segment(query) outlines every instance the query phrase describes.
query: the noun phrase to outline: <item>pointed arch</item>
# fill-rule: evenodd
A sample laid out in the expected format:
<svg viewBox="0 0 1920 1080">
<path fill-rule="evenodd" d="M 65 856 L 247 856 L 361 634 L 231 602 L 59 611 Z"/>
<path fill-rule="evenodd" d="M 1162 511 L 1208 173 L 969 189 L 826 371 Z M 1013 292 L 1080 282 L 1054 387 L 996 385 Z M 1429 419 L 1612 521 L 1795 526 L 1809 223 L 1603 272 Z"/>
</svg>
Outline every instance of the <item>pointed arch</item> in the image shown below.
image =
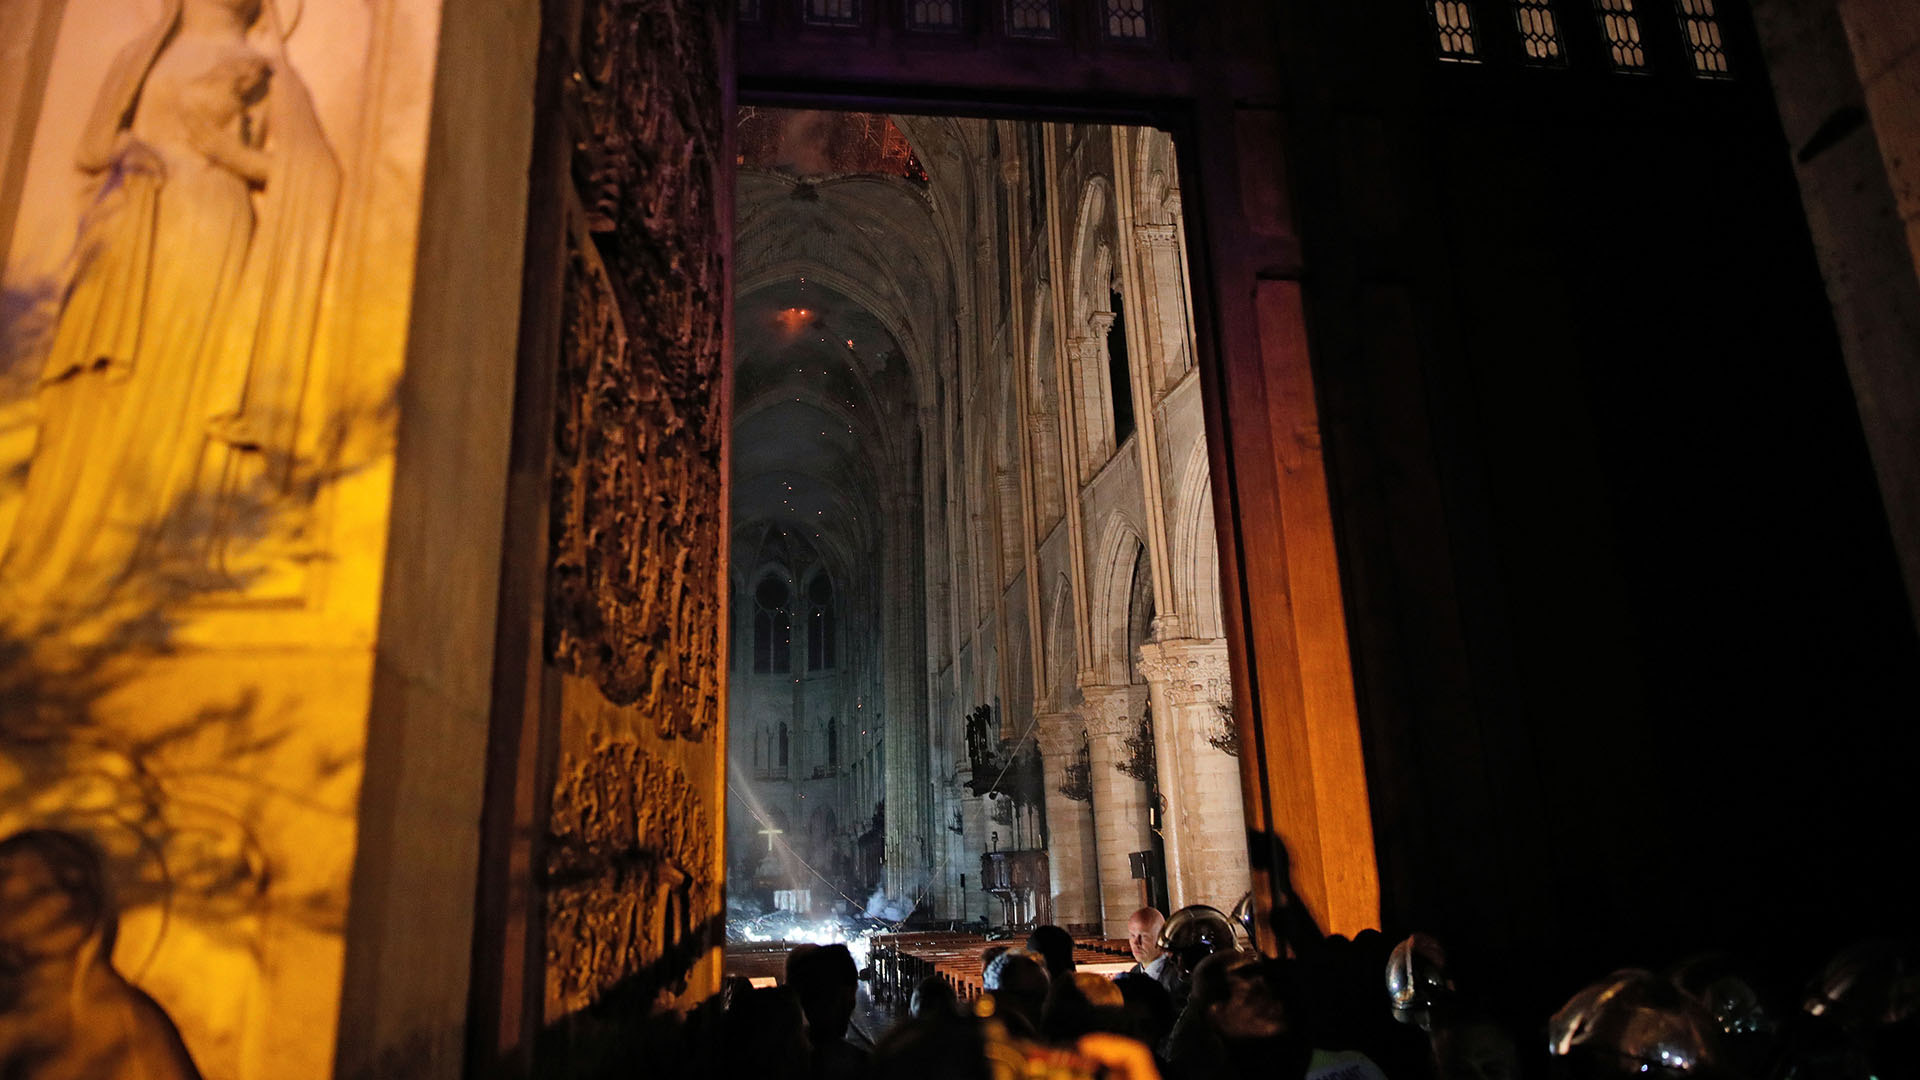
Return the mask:
<svg viewBox="0 0 1920 1080">
<path fill-rule="evenodd" d="M 1068 298 L 1069 324 L 1076 333 L 1085 331 L 1088 321 L 1097 313 L 1110 311 L 1110 300 L 1115 271 L 1113 202 L 1111 181 L 1103 176 L 1096 175 L 1088 179 L 1078 200 L 1068 280 L 1071 291 Z"/>
<path fill-rule="evenodd" d="M 1002 588 L 1009 586 L 1024 561 L 1023 525 L 1024 507 L 1019 473 L 1018 432 L 1019 423 L 1013 378 L 1001 379 L 999 403 L 995 418 L 993 445 L 993 461 L 1001 574 L 999 583 Z"/>
<path fill-rule="evenodd" d="M 1136 580 L 1143 571 L 1147 554 L 1139 527 L 1118 510 L 1108 515 L 1103 526 L 1094 580 L 1098 582 L 1092 614 L 1093 668 L 1103 685 L 1124 685 L 1131 682 L 1134 660 L 1129 656 L 1131 631 L 1135 615 Z"/>
<path fill-rule="evenodd" d="M 1116 282 L 1118 249 L 1111 181 L 1097 174 L 1087 181 L 1078 200 L 1067 286 L 1069 379 L 1081 483 L 1091 478 L 1113 455 L 1132 426 L 1131 382 L 1124 364 L 1124 347 L 1116 351 L 1118 292 Z"/>
<path fill-rule="evenodd" d="M 1221 605 L 1221 583 L 1207 445 L 1203 435 L 1195 439 L 1182 470 L 1177 490 L 1173 527 L 1175 610 L 1179 613 L 1188 636 L 1211 640 L 1224 636 Z"/>
<path fill-rule="evenodd" d="M 1058 711 L 1068 706 L 1076 664 L 1071 581 L 1064 572 L 1057 577 L 1049 599 L 1045 617 L 1046 636 L 1041 655 L 1045 666 L 1043 693 L 1048 709 Z"/>
<path fill-rule="evenodd" d="M 1044 290 L 1036 288 L 1032 301 L 1033 316 L 1027 354 L 1029 438 L 1031 443 L 1037 538 L 1043 540 L 1064 517 L 1066 492 L 1063 480 L 1062 423 L 1062 399 L 1059 393 L 1052 308 Z"/>
</svg>

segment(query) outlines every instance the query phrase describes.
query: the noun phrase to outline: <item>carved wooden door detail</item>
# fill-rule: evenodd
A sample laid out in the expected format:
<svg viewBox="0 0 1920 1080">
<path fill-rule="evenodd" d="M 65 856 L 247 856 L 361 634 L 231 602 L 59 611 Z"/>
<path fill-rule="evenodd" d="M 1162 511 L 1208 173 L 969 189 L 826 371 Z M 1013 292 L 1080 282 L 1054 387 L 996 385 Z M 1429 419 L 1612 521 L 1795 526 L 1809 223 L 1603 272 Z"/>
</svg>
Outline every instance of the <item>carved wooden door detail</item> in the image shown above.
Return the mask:
<svg viewBox="0 0 1920 1080">
<path fill-rule="evenodd" d="M 725 564 L 732 193 L 730 7 L 701 0 L 549 0 L 545 5 L 515 453 L 517 528 L 510 519 L 500 652 L 481 926 L 477 942 L 469 1075 L 585 1076 L 640 1053 L 654 1076 L 674 1072 L 659 1046 L 640 1047 L 640 1018 L 661 1005 L 690 1005 L 717 991 L 723 920 L 722 586 Z"/>
</svg>

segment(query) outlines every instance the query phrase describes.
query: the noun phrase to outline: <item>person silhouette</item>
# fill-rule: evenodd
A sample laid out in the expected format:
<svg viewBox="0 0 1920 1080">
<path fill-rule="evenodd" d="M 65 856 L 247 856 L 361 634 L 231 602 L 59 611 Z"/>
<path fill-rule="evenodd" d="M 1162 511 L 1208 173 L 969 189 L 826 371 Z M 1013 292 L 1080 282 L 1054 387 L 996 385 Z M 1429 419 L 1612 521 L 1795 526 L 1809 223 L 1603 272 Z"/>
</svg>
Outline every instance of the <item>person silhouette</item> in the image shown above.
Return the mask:
<svg viewBox="0 0 1920 1080">
<path fill-rule="evenodd" d="M 816 945 L 803 944 L 790 951 L 786 965 L 786 987 L 794 994 L 806 1016 L 812 1048 L 812 1075 L 821 1080 L 835 1080 L 864 1074 L 867 1055 L 847 1041 L 847 1031 L 857 1003 L 858 972 L 850 951 L 845 944 Z"/>
<path fill-rule="evenodd" d="M 90 840 L 56 829 L 32 829 L 0 839 L 0 1076 L 15 1080 L 59 1077 L 77 1080 L 199 1080 L 200 1074 L 178 1031 L 162 1007 L 114 968 L 110 956 L 119 924 L 99 854 Z"/>
</svg>

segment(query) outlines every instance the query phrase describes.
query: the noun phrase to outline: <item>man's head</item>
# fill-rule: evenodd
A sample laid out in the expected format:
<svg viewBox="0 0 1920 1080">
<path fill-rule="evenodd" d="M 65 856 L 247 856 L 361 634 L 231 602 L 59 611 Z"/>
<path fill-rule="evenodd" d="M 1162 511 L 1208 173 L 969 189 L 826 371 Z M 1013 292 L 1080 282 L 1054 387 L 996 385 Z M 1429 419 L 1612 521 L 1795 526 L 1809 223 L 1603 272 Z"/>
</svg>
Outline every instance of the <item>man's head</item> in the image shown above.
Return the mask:
<svg viewBox="0 0 1920 1080">
<path fill-rule="evenodd" d="M 1027 948 L 1043 956 L 1049 976 L 1056 981 L 1075 970 L 1073 938 L 1062 928 L 1054 925 L 1041 925 L 1031 933 L 1027 942 Z"/>
<path fill-rule="evenodd" d="M 959 1006 L 957 996 L 949 984 L 938 975 L 931 975 L 922 979 L 915 988 L 910 999 L 909 1015 L 914 1018 L 953 1018 L 959 1015 Z"/>
<path fill-rule="evenodd" d="M 1098 974 L 1074 972 L 1053 981 L 1044 1009 L 1042 1034 L 1048 1041 L 1070 1044 L 1084 1035 L 1098 1031 L 1125 1034 L 1129 1030 L 1122 994 L 1114 982 Z"/>
<path fill-rule="evenodd" d="M 1208 1023 L 1221 1037 L 1229 1039 L 1250 1039 L 1269 1038 L 1287 1033 L 1289 1020 L 1282 974 L 1278 965 L 1252 953 L 1219 953 L 1202 960 L 1192 971 L 1193 987 L 1189 1008 L 1202 1008 Z"/>
<path fill-rule="evenodd" d="M 1050 983 L 1048 974 L 1038 953 L 1022 948 L 1013 948 L 1001 954 L 988 964 L 983 974 L 983 987 L 992 994 L 1000 1012 L 1018 1017 L 1032 1033 L 1038 1031 Z"/>
<path fill-rule="evenodd" d="M 103 958 L 111 952 L 117 923 L 99 853 L 89 841 L 77 835 L 51 828 L 22 831 L 0 841 L 0 949 L 12 963 L 30 963 L 79 955 L 90 945 Z"/>
<path fill-rule="evenodd" d="M 1144 907 L 1132 913 L 1128 920 L 1128 941 L 1130 950 L 1137 963 L 1144 968 L 1162 955 L 1165 951 L 1160 944 L 1160 936 L 1166 922 L 1165 916 L 1156 908 Z"/>
<path fill-rule="evenodd" d="M 798 946 L 788 954 L 786 969 L 786 985 L 797 998 L 806 1017 L 813 1041 L 817 1044 L 843 1039 L 855 1007 L 858 972 L 850 952 L 844 944 Z"/>
</svg>

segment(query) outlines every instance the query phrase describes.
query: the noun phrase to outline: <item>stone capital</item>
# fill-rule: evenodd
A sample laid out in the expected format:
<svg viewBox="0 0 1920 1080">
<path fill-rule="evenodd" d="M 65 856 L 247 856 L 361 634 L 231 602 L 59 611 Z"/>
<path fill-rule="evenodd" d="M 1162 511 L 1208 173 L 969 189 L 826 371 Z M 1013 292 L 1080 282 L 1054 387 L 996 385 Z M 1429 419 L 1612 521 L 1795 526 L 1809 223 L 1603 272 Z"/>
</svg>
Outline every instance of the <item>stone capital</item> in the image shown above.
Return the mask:
<svg viewBox="0 0 1920 1080">
<path fill-rule="evenodd" d="M 1075 358 L 1084 360 L 1096 358 L 1104 346 L 1104 336 L 1087 335 L 1070 337 L 1066 343 L 1070 355 Z M 1110 324 L 1112 315 L 1108 314 L 1108 319 Z"/>
<path fill-rule="evenodd" d="M 1083 702 L 1077 711 L 1089 738 L 1119 735 L 1131 735 L 1136 731 L 1145 707 L 1146 687 L 1127 685 L 1096 685 L 1081 687 Z"/>
<path fill-rule="evenodd" d="M 1174 247 L 1177 243 L 1177 231 L 1175 225 L 1168 223 L 1161 224 L 1145 223 L 1136 226 L 1136 239 L 1144 247 Z"/>
<path fill-rule="evenodd" d="M 1139 667 L 1150 683 L 1162 685 L 1171 705 L 1226 704 L 1232 700 L 1233 692 L 1225 640 L 1177 639 L 1144 644 L 1140 650 Z"/>
</svg>

